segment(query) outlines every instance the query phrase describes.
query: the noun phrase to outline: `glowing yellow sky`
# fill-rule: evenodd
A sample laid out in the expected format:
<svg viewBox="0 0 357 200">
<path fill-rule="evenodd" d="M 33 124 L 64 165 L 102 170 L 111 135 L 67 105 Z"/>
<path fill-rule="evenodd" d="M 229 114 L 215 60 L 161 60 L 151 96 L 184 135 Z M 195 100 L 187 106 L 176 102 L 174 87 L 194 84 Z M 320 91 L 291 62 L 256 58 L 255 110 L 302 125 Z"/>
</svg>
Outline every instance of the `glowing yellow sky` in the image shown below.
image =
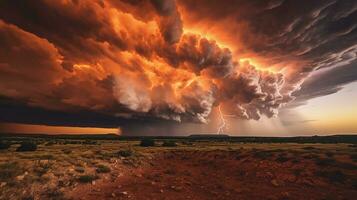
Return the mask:
<svg viewBox="0 0 357 200">
<path fill-rule="evenodd" d="M 296 109 L 304 119 L 312 120 L 309 123 L 313 130 L 315 130 L 319 133 L 357 133 L 357 83 L 353 83 L 348 85 L 343 89 L 337 93 L 330 95 L 309 100 L 307 104 Z"/>
<path fill-rule="evenodd" d="M 38 134 L 36 133 L 43 134 L 107 134 L 111 133 L 118 134 L 120 133 L 120 130 L 116 128 L 103 128 L 81 127 L 73 127 L 57 126 L 37 125 L 33 125 L 14 123 L 2 123 L 0 124 L 1 130 L 1 132 L 21 133 L 30 134 Z"/>
</svg>

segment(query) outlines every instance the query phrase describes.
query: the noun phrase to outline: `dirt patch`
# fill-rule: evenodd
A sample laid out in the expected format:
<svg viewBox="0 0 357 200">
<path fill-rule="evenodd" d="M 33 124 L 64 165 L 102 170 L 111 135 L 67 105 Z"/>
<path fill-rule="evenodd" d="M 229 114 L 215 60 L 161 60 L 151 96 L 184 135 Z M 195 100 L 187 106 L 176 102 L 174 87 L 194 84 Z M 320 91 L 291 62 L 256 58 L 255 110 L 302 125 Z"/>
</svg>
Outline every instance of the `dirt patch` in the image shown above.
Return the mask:
<svg viewBox="0 0 357 200">
<path fill-rule="evenodd" d="M 302 154 L 277 151 L 247 150 L 175 150 L 154 153 L 152 159 L 147 159 L 144 166 L 122 168 L 114 180 L 104 179 L 93 184 L 81 185 L 68 194 L 73 199 L 144 199 L 251 199 L 353 199 L 357 194 L 355 186 L 356 174 L 354 168 L 349 171 L 338 171 L 343 174 L 344 180 L 335 181 L 322 172 L 336 172 L 336 166 L 328 166 L 323 169 L 312 159 L 306 159 L 306 154 Z"/>
</svg>

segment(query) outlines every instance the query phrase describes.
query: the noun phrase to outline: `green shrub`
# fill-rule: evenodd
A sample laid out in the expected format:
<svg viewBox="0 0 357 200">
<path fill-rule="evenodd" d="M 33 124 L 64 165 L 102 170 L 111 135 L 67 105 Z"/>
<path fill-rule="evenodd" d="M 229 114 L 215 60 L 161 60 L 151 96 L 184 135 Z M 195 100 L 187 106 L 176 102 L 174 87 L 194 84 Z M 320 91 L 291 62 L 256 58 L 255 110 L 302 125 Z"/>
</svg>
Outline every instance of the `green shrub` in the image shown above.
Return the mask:
<svg viewBox="0 0 357 200">
<path fill-rule="evenodd" d="M 175 141 L 171 140 L 165 140 L 162 145 L 162 146 L 167 147 L 176 147 L 177 145 Z"/>
<path fill-rule="evenodd" d="M 315 175 L 320 176 L 324 178 L 327 178 L 330 182 L 335 183 L 341 183 L 345 181 L 346 179 L 346 175 L 342 172 L 338 170 L 333 170 L 335 171 L 319 171 L 315 173 L 317 174 Z"/>
<path fill-rule="evenodd" d="M 141 139 L 140 146 L 145 147 L 155 146 L 155 140 L 147 138 L 142 140 Z"/>
<path fill-rule="evenodd" d="M 182 144 L 185 145 L 191 145 L 189 146 L 193 145 L 193 142 L 187 141 L 182 141 Z"/>
<path fill-rule="evenodd" d="M 283 163 L 289 161 L 289 158 L 284 155 L 279 155 L 276 159 L 277 162 Z"/>
<path fill-rule="evenodd" d="M 315 161 L 316 165 L 323 166 L 332 166 L 336 165 L 336 160 L 329 158 L 316 158 Z"/>
<path fill-rule="evenodd" d="M 335 166 L 339 168 L 341 168 L 349 170 L 353 170 L 357 169 L 357 165 L 356 165 L 352 163 L 340 162 L 336 162 Z"/>
<path fill-rule="evenodd" d="M 83 144 L 81 143 L 86 144 L 87 143 L 88 144 L 92 144 L 94 142 L 95 145 L 96 141 L 87 140 L 83 142 L 82 141 L 74 140 L 65 140 L 63 144 L 65 145 L 68 144 Z"/>
<path fill-rule="evenodd" d="M 263 159 L 267 159 L 272 156 L 274 155 L 270 152 L 268 151 L 258 151 L 253 149 L 253 156 L 254 158 Z"/>
<path fill-rule="evenodd" d="M 11 144 L 7 142 L 0 141 L 0 150 L 4 150 L 10 148 Z"/>
<path fill-rule="evenodd" d="M 83 176 L 79 176 L 78 181 L 82 183 L 89 183 L 99 178 L 98 176 L 92 175 L 81 175 Z"/>
<path fill-rule="evenodd" d="M 306 154 L 308 155 L 304 155 L 303 158 L 306 159 L 319 159 L 319 156 L 315 154 Z"/>
<path fill-rule="evenodd" d="M 31 151 L 36 151 L 37 149 L 37 144 L 32 142 L 22 142 L 20 146 L 18 147 L 16 151 L 20 152 Z"/>
<path fill-rule="evenodd" d="M 111 171 L 110 168 L 104 165 L 98 165 L 96 171 L 98 173 L 109 173 Z"/>
<path fill-rule="evenodd" d="M 98 141 L 90 140 L 86 140 L 82 142 L 82 144 L 93 145 L 99 144 L 96 142 Z"/>
<path fill-rule="evenodd" d="M 45 146 L 51 146 L 57 143 L 53 141 L 50 141 L 46 143 Z"/>
<path fill-rule="evenodd" d="M 130 149 L 125 149 L 127 150 L 122 150 L 118 151 L 118 153 L 117 154 L 122 157 L 129 157 L 133 155 L 135 153 Z"/>
</svg>

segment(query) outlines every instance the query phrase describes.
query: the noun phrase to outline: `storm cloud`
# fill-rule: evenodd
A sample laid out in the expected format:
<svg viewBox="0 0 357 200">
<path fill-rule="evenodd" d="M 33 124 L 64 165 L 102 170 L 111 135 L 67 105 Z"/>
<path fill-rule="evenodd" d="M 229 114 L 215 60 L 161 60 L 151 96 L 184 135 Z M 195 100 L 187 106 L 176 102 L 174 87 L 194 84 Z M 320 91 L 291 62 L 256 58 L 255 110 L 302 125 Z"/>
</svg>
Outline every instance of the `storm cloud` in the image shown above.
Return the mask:
<svg viewBox="0 0 357 200">
<path fill-rule="evenodd" d="M 211 1 L 162 0 L 84 1 L 73 0 L 59 1 L 40 0 L 10 1 L 0 2 L 0 97 L 19 102 L 18 107 L 30 110 L 36 116 L 37 110 L 50 113 L 64 113 L 58 115 L 83 116 L 83 112 L 94 117 L 83 120 L 83 125 L 114 127 L 134 124 L 138 121 L 183 123 L 188 122 L 209 123 L 211 112 L 220 104 L 225 113 L 238 118 L 258 120 L 263 116 L 272 117 L 277 116 L 279 109 L 293 100 L 306 99 L 337 92 L 342 86 L 355 80 L 356 40 L 356 24 L 357 5 L 355 1 L 312 1 L 301 2 L 284 0 L 276 1 Z M 0 120 L 8 122 L 41 123 L 25 119 L 17 120 L 15 116 L 10 115 Z M 332 81 L 318 82 L 323 77 L 333 73 L 342 74 Z M 1 103 L 0 107 L 10 113 L 9 104 Z M 61 124 L 74 125 L 66 120 Z M 325 75 L 314 75 L 323 70 Z"/>
</svg>

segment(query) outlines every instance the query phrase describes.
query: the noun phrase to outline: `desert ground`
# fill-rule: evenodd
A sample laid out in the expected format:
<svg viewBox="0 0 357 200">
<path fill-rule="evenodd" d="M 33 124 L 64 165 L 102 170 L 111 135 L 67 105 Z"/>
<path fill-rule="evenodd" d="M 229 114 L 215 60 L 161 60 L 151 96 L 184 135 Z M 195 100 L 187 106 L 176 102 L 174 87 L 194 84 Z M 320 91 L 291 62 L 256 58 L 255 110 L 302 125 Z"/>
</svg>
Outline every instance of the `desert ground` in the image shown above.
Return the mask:
<svg viewBox="0 0 357 200">
<path fill-rule="evenodd" d="M 57 199 L 80 199 L 84 200 L 117 199 L 167 199 L 228 199 L 327 199 L 354 199 L 357 195 L 357 145 L 342 143 L 335 144 L 262 143 L 232 142 L 225 141 L 155 140 L 155 144 L 144 145 L 141 140 L 79 140 L 67 139 L 45 140 L 38 139 L 31 142 L 37 144 L 37 148 L 29 151 L 19 148 L 24 141 L 2 141 L 2 150 L 0 150 L 0 199 L 6 200 Z M 4 142 L 12 142 L 11 145 L 4 147 Z"/>
</svg>

